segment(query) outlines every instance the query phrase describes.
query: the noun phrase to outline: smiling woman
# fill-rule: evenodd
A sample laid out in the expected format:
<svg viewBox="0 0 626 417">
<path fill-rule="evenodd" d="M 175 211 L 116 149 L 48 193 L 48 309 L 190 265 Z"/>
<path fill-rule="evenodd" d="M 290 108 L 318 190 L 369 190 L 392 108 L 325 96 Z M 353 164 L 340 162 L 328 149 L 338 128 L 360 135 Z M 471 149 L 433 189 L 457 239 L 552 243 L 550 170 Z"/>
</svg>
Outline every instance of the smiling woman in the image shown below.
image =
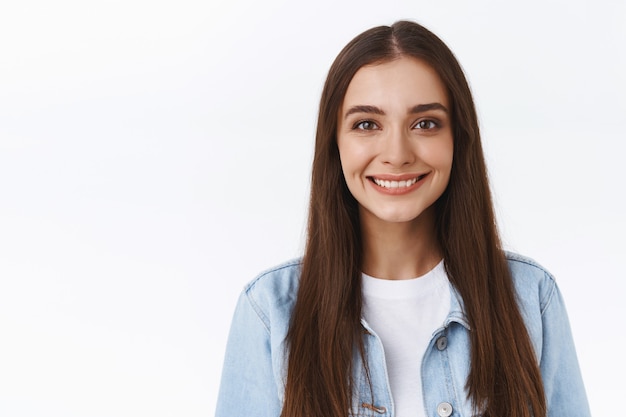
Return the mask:
<svg viewBox="0 0 626 417">
<path fill-rule="evenodd" d="M 452 53 L 440 39 L 419 24 L 400 21 L 393 25 L 373 28 L 356 37 L 340 53 L 330 69 L 321 98 L 313 164 L 307 245 L 303 258 L 272 268 L 250 283 L 241 296 L 231 326 L 216 416 L 342 417 L 348 415 L 530 417 L 590 415 L 562 298 L 551 275 L 530 259 L 502 251 L 496 227 L 475 109 L 466 78 Z"/>
</svg>

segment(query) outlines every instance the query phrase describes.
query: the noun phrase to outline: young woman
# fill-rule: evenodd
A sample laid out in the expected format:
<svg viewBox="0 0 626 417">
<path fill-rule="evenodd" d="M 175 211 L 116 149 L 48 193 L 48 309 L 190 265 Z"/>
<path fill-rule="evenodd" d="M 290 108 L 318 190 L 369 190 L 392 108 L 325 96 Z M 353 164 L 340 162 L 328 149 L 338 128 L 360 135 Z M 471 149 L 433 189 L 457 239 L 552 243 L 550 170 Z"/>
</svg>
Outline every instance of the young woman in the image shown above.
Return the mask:
<svg viewBox="0 0 626 417">
<path fill-rule="evenodd" d="M 216 416 L 223 417 L 457 416 L 522 417 L 589 416 L 589 412 L 564 305 L 552 276 L 533 261 L 502 250 L 497 232 L 474 105 L 466 79 L 453 54 L 438 37 L 416 23 L 402 21 L 388 27 L 376 27 L 356 37 L 341 52 L 330 69 L 321 98 L 313 166 L 307 244 L 303 258 L 266 271 L 246 287 L 236 308 L 228 343 Z"/>
</svg>

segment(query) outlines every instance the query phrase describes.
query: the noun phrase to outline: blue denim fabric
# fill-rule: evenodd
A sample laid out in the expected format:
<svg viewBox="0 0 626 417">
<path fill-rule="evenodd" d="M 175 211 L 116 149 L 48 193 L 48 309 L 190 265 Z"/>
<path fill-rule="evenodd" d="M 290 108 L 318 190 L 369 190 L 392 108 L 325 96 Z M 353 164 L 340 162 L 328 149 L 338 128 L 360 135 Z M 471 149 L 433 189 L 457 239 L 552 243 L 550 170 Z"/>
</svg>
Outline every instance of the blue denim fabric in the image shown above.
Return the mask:
<svg viewBox="0 0 626 417">
<path fill-rule="evenodd" d="M 216 413 L 216 417 L 276 417 L 280 415 L 286 378 L 286 361 L 287 353 L 285 341 L 291 312 L 296 298 L 300 268 L 300 260 L 294 260 L 262 273 L 246 287 L 240 297 L 234 316 L 227 346 Z M 590 413 L 574 347 L 563 299 L 552 276 L 532 260 L 515 254 L 507 253 L 508 260 L 522 313 L 540 365 L 547 400 L 549 417 L 589 417 Z M 470 329 L 463 312 L 462 300 L 451 285 L 451 309 L 441 328 L 435 331 L 422 361 L 423 392 L 426 415 L 433 416 L 470 417 L 474 415 L 464 387 L 470 367 Z M 358 389 L 355 393 L 352 415 L 390 417 L 394 415 L 394 407 L 388 381 L 382 342 L 363 320 L 365 349 L 373 388 L 373 401 L 360 358 L 355 358 L 355 379 Z"/>
</svg>

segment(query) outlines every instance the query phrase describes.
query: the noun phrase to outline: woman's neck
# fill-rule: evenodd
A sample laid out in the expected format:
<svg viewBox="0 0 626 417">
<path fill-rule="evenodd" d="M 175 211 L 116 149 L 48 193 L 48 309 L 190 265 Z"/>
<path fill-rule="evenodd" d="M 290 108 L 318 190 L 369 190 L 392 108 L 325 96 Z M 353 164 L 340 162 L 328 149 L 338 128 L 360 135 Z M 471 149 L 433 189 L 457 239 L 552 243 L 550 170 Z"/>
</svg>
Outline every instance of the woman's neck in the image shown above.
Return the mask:
<svg viewBox="0 0 626 417">
<path fill-rule="evenodd" d="M 431 207 L 411 222 L 395 223 L 385 222 L 373 217 L 370 213 L 361 213 L 361 227 L 363 243 L 363 272 L 374 277 L 395 280 L 416 278 L 425 274 L 437 265 L 441 259 L 441 252 L 435 231 L 434 208 Z"/>
</svg>

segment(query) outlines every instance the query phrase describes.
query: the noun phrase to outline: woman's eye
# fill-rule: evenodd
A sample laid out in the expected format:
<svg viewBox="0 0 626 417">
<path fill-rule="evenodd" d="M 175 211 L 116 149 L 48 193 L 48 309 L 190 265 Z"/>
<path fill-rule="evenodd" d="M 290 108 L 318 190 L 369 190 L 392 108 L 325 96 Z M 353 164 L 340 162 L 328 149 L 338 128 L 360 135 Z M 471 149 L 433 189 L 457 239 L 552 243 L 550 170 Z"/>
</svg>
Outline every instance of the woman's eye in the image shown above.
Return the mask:
<svg viewBox="0 0 626 417">
<path fill-rule="evenodd" d="M 421 120 L 414 126 L 418 129 L 428 130 L 433 129 L 437 127 L 437 123 L 435 121 L 426 119 L 428 120 Z"/>
<path fill-rule="evenodd" d="M 365 120 L 366 121 L 361 121 L 355 124 L 353 128 L 357 130 L 374 130 L 378 128 L 378 126 L 373 121 Z"/>
</svg>

